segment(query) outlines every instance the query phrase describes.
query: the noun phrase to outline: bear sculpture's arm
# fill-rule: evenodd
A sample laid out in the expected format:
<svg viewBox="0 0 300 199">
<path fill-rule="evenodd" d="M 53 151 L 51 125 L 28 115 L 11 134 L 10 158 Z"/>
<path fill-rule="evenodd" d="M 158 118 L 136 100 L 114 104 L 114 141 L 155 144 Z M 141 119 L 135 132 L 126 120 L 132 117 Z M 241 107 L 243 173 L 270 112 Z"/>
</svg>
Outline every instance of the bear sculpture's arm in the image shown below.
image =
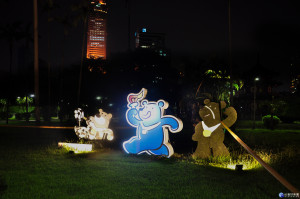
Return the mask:
<svg viewBox="0 0 300 199">
<path fill-rule="evenodd" d="M 223 120 L 223 122 L 226 126 L 230 127 L 236 122 L 237 118 L 237 114 L 236 110 L 232 107 L 228 107 L 225 111 L 224 114 L 227 115 L 227 118 Z"/>
<path fill-rule="evenodd" d="M 135 117 L 137 116 L 138 118 L 138 113 L 137 109 L 133 108 L 129 110 L 128 111 L 126 114 L 128 123 L 130 123 L 130 125 L 134 126 L 138 126 L 138 125 L 140 121 L 140 120 Z"/>
<path fill-rule="evenodd" d="M 167 116 L 169 117 L 163 117 L 161 120 L 162 127 L 163 126 L 168 126 L 170 131 L 173 132 L 178 132 L 182 130 L 183 126 L 181 120 L 176 119 L 173 117 Z"/>
<path fill-rule="evenodd" d="M 197 141 L 199 141 L 201 138 L 201 133 L 203 133 L 203 129 L 202 124 L 200 121 L 195 127 L 195 132 L 192 137 L 192 140 Z"/>
</svg>

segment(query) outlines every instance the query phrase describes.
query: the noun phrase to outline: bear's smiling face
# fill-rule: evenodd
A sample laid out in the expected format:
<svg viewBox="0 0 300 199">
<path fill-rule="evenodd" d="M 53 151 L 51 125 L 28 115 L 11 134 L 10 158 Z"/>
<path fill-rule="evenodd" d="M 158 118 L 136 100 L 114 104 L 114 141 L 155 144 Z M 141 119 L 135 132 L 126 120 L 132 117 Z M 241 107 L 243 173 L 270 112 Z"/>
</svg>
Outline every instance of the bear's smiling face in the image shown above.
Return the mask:
<svg viewBox="0 0 300 199">
<path fill-rule="evenodd" d="M 103 116 L 99 117 L 96 115 L 94 119 L 95 119 L 96 124 L 101 125 L 105 125 L 106 121 L 105 117 L 101 117 Z"/>
<path fill-rule="evenodd" d="M 101 109 L 99 109 L 99 114 L 96 114 L 93 118 L 92 115 L 89 119 L 93 125 L 97 128 L 108 128 L 110 120 L 111 120 L 112 116 L 112 114 L 108 114 Z"/>
<path fill-rule="evenodd" d="M 144 126 L 149 126 L 159 123 L 161 119 L 161 109 L 159 105 L 155 103 L 151 103 L 153 102 L 148 103 L 148 101 L 144 101 L 142 102 L 143 108 L 139 110 L 139 117 L 142 121 Z"/>
</svg>

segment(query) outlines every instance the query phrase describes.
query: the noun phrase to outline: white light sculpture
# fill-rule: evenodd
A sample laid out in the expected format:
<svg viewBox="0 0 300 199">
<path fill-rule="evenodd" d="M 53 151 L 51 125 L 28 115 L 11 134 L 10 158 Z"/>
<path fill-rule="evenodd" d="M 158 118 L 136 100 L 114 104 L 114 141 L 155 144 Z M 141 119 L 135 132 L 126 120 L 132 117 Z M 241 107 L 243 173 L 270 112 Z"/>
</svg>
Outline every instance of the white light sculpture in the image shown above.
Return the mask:
<svg viewBox="0 0 300 199">
<path fill-rule="evenodd" d="M 108 128 L 110 120 L 111 120 L 112 116 L 112 114 L 108 114 L 102 111 L 104 110 L 100 109 L 99 108 L 99 113 L 94 116 L 90 116 L 89 118 L 85 118 L 84 115 L 83 111 L 79 108 L 78 109 L 74 111 L 75 115 L 75 117 L 78 121 L 79 122 L 79 126 L 75 126 L 74 129 L 76 134 L 79 138 L 83 138 L 91 140 L 102 140 L 106 139 L 110 141 L 114 139 L 114 135 L 112 130 Z M 86 120 L 87 127 L 82 127 L 80 126 L 80 122 L 82 118 Z"/>
</svg>

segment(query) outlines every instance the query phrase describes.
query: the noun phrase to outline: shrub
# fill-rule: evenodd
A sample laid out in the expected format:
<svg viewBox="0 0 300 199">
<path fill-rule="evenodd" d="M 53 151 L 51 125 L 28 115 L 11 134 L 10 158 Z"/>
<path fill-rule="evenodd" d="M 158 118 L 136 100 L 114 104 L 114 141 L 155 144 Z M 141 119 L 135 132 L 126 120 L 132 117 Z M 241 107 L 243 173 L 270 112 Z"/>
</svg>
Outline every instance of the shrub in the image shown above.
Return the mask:
<svg viewBox="0 0 300 199">
<path fill-rule="evenodd" d="M 22 120 L 23 119 L 23 115 L 21 113 L 17 113 L 16 112 L 15 117 L 17 120 Z"/>
<path fill-rule="evenodd" d="M 272 120 L 272 116 L 270 115 L 265 115 L 267 116 L 263 116 L 262 119 L 264 126 L 269 129 L 273 129 L 274 128 L 279 124 L 280 120 L 277 116 L 274 115 L 273 118 L 273 123 Z"/>
<path fill-rule="evenodd" d="M 25 120 L 29 120 L 31 115 L 31 113 L 23 113 L 23 116 Z"/>
<path fill-rule="evenodd" d="M 1 120 L 6 119 L 6 112 L 0 112 L 0 119 L 3 119 Z"/>
<path fill-rule="evenodd" d="M 29 120 L 31 113 L 16 113 L 15 116 L 16 119 L 19 120 L 27 120 L 28 119 Z"/>
<path fill-rule="evenodd" d="M 48 107 L 45 107 L 41 109 L 41 116 L 42 116 L 44 121 L 51 121 L 51 113 L 49 111 Z"/>
</svg>

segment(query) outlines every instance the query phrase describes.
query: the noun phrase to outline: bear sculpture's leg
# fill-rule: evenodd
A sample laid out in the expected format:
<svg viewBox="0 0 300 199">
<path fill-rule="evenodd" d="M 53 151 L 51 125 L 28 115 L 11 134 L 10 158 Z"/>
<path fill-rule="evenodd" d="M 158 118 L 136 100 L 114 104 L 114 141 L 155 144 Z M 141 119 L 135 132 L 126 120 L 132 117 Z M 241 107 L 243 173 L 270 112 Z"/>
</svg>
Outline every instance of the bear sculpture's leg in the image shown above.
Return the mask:
<svg viewBox="0 0 300 199">
<path fill-rule="evenodd" d="M 208 143 L 198 143 L 198 144 L 197 148 L 195 152 L 192 156 L 195 158 L 209 158 L 211 154 L 210 149 Z"/>
<path fill-rule="evenodd" d="M 106 131 L 107 135 L 107 140 L 111 140 L 109 141 L 113 140 L 114 137 L 113 132 L 111 129 L 107 129 Z"/>
<path fill-rule="evenodd" d="M 123 147 L 126 151 L 127 153 L 131 153 L 135 154 L 139 152 L 140 152 L 140 150 L 138 146 L 139 145 L 139 141 L 137 137 L 134 137 L 129 140 L 123 143 Z"/>
<path fill-rule="evenodd" d="M 136 137 L 133 137 L 129 140 L 123 143 L 123 147 L 128 153 L 137 154 L 141 152 L 149 149 L 151 147 L 147 146 L 150 144 L 148 142 L 143 140 L 144 139 L 139 139 L 139 138 L 135 136 Z"/>
<path fill-rule="evenodd" d="M 156 155 L 162 155 L 169 156 L 169 152 L 170 154 L 168 147 L 166 145 L 162 145 L 159 149 L 153 150 L 149 150 L 150 153 Z"/>
<path fill-rule="evenodd" d="M 227 148 L 223 143 L 218 143 L 220 144 L 216 144 L 212 149 L 213 151 L 213 155 L 214 157 L 221 156 L 229 156 L 230 154 Z"/>
<path fill-rule="evenodd" d="M 164 145 L 160 145 L 162 144 L 158 142 L 154 143 L 152 143 L 145 139 L 140 139 L 137 136 L 133 137 L 129 140 L 123 143 L 123 147 L 127 153 L 137 154 L 143 151 L 148 151 L 153 154 L 158 155 L 164 155 L 169 156 L 170 151 L 167 149 L 169 148 Z"/>
</svg>

